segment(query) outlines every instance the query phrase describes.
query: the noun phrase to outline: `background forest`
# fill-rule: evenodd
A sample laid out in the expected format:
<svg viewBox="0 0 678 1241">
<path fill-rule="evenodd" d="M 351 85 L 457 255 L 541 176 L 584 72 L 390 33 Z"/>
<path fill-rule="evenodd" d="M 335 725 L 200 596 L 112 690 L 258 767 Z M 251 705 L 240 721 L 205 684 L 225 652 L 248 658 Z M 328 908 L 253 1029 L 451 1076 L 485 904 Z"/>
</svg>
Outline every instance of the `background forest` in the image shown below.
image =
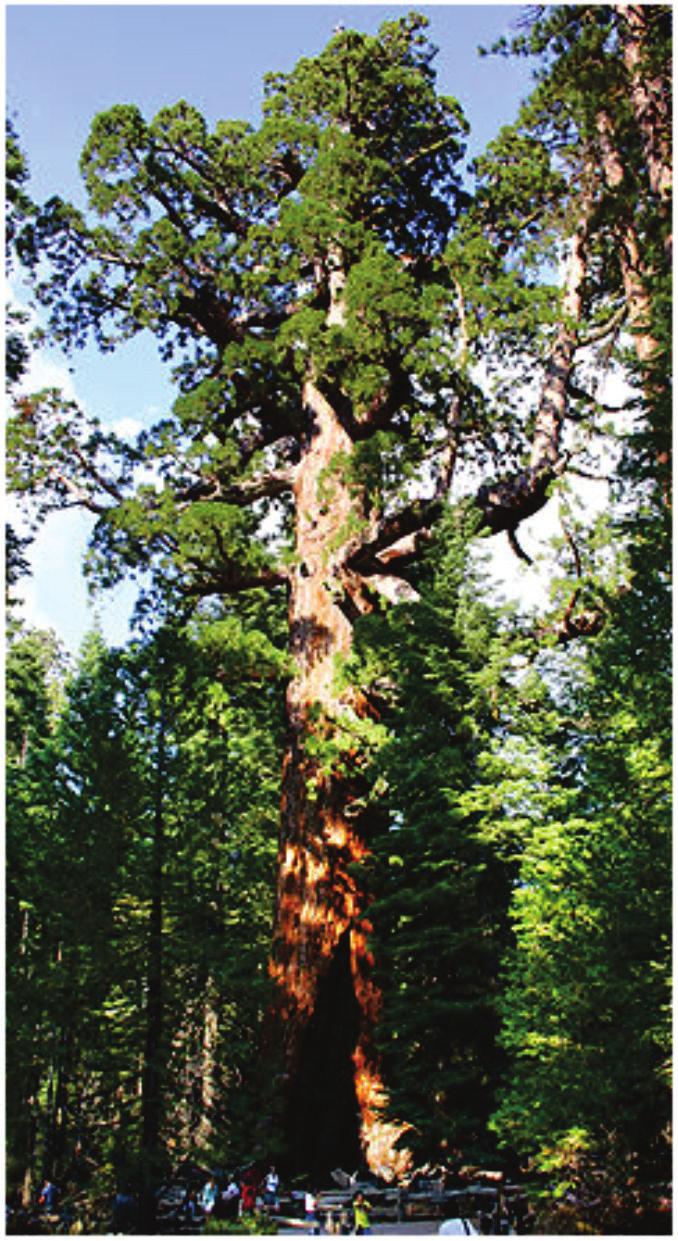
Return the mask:
<svg viewBox="0 0 678 1241">
<path fill-rule="evenodd" d="M 95 117 L 81 165 L 91 207 L 30 200 L 20 134 L 7 132 L 8 260 L 30 280 L 47 335 L 71 351 L 91 337 L 106 351 L 149 331 L 175 368 L 176 402 L 134 445 L 108 432 L 55 389 L 27 395 L 20 383 L 33 344 L 18 312 L 11 316 L 7 350 L 9 484 L 35 525 L 74 504 L 96 516 L 87 571 L 101 591 L 130 576 L 140 585 L 134 638 L 115 650 L 94 630 L 72 666 L 51 634 L 27 626 L 15 598 L 31 534 L 7 532 L 7 1189 L 28 1204 L 46 1174 L 79 1201 L 94 1232 L 122 1181 L 138 1185 L 152 1232 L 155 1190 L 184 1160 L 219 1169 L 275 1160 L 286 1177 L 324 1178 L 337 1163 L 393 1177 L 418 1166 L 503 1168 L 531 1183 L 543 1232 L 670 1232 L 671 877 L 670 324 L 670 8 L 660 5 L 566 6 L 527 9 L 521 32 L 493 54 L 532 58 L 534 91 L 463 178 L 464 104 L 438 94 L 424 18 L 402 14 L 373 36 L 338 30 L 322 54 L 268 80 L 261 126 L 223 121 L 213 132 L 186 102 L 146 120 L 128 103 Z M 517 564 L 526 560 L 519 525 L 550 505 L 560 516 L 549 567 L 551 600 L 540 610 L 498 598 L 483 550 L 500 537 Z M 579 498 L 577 479 L 605 476 L 609 502 L 594 516 Z M 623 376 L 624 399 L 613 408 L 599 395 L 607 375 Z"/>
</svg>

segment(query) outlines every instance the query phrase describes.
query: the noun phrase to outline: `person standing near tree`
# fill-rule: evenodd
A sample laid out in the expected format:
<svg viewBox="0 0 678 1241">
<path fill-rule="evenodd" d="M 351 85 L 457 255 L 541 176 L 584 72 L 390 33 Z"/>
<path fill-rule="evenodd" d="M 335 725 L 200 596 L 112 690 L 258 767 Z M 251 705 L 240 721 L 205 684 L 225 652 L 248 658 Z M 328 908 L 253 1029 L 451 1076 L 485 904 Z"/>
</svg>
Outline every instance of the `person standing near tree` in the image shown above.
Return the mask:
<svg viewBox="0 0 678 1241">
<path fill-rule="evenodd" d="M 266 1206 L 275 1211 L 278 1207 L 278 1200 L 279 1178 L 275 1166 L 271 1165 L 265 1179 L 264 1186 L 264 1202 Z"/>
<path fill-rule="evenodd" d="M 138 1224 L 138 1201 L 129 1184 L 124 1184 L 119 1189 L 113 1202 L 111 1230 L 114 1234 L 135 1232 Z"/>
<path fill-rule="evenodd" d="M 228 1184 L 222 1193 L 222 1205 L 224 1218 L 233 1219 L 237 1218 L 240 1198 L 240 1188 L 236 1179 L 235 1175 L 230 1177 Z"/>
<path fill-rule="evenodd" d="M 362 1193 L 358 1192 L 354 1197 L 353 1201 L 354 1229 L 356 1235 L 366 1235 L 371 1234 L 370 1218 L 371 1204 L 367 1201 Z"/>
<path fill-rule="evenodd" d="M 184 1200 L 181 1206 L 181 1213 L 189 1222 L 192 1225 L 196 1217 L 198 1209 L 198 1203 L 196 1199 L 196 1191 L 192 1188 L 187 1188 Z"/>
<path fill-rule="evenodd" d="M 200 1203 L 206 1219 L 210 1218 L 215 1208 L 218 1192 L 216 1181 L 212 1175 L 202 1188 L 200 1199 Z"/>
<path fill-rule="evenodd" d="M 317 1192 L 314 1188 L 313 1190 L 307 1190 L 304 1197 L 305 1205 L 305 1215 L 306 1221 L 309 1226 L 309 1231 L 310 1235 L 319 1235 L 320 1229 L 318 1215 L 318 1201 Z"/>
<path fill-rule="evenodd" d="M 256 1207 L 256 1192 L 257 1186 L 256 1175 L 253 1169 L 249 1169 L 244 1175 L 241 1187 L 241 1214 L 250 1214 L 254 1212 Z"/>
<path fill-rule="evenodd" d="M 54 1209 L 57 1199 L 58 1191 L 55 1185 L 47 1178 L 45 1178 L 38 1197 L 38 1206 L 46 1213 L 50 1213 Z"/>
</svg>

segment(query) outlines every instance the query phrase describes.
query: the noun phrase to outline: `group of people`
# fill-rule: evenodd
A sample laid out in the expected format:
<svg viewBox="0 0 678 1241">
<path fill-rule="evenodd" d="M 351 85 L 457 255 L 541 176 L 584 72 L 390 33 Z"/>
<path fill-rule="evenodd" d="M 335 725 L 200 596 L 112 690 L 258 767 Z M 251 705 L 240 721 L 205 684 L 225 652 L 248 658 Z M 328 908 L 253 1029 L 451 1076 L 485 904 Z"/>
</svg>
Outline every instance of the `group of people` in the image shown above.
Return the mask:
<svg viewBox="0 0 678 1241">
<path fill-rule="evenodd" d="M 367 1200 L 362 1192 L 358 1190 L 353 1197 L 351 1206 L 353 1211 L 349 1214 L 348 1210 L 342 1210 L 336 1222 L 338 1227 L 333 1229 L 343 1235 L 353 1234 L 358 1235 L 367 1235 L 371 1233 L 370 1219 L 371 1205 Z M 317 1192 L 307 1191 L 305 1195 L 305 1216 L 311 1235 L 318 1235 L 321 1231 L 318 1198 Z"/>
<path fill-rule="evenodd" d="M 213 1216 L 225 1219 L 233 1219 L 253 1213 L 260 1208 L 270 1212 L 278 1212 L 280 1182 L 276 1167 L 272 1165 L 261 1182 L 251 1168 L 239 1178 L 234 1175 L 228 1178 L 220 1185 L 215 1176 L 210 1176 L 198 1193 L 188 1189 L 182 1210 L 193 1222 L 199 1215 L 208 1220 Z M 355 1193 L 349 1210 L 342 1211 L 337 1221 L 336 1231 L 345 1234 L 367 1235 L 371 1232 L 370 1221 L 371 1205 L 360 1191 Z M 318 1193 L 315 1189 L 304 1192 L 304 1207 L 306 1224 L 311 1235 L 318 1235 L 321 1231 L 321 1218 Z"/>
<path fill-rule="evenodd" d="M 213 1216 L 226 1219 L 234 1219 L 240 1216 L 254 1213 L 258 1206 L 262 1204 L 269 1210 L 276 1211 L 278 1207 L 279 1178 L 275 1167 L 271 1165 L 261 1185 L 253 1169 L 249 1169 L 239 1178 L 234 1174 L 227 1179 L 221 1187 L 215 1177 L 211 1175 L 197 1194 L 195 1190 L 188 1189 L 181 1211 L 192 1221 L 200 1214 L 207 1219 Z"/>
<path fill-rule="evenodd" d="M 219 1179 L 211 1174 L 200 1189 L 188 1188 L 179 1210 L 181 1216 L 189 1224 L 200 1223 L 214 1217 L 226 1220 L 254 1214 L 259 1208 L 269 1212 L 278 1212 L 280 1204 L 280 1180 L 275 1166 L 271 1165 L 262 1180 L 254 1168 Z M 349 1209 L 348 1205 L 333 1218 L 322 1219 L 318 1191 L 308 1189 L 304 1194 L 304 1210 L 308 1231 L 313 1235 L 319 1235 L 324 1226 L 327 1231 L 349 1234 L 365 1235 L 370 1233 L 370 1204 L 361 1192 L 355 1192 Z M 112 1232 L 123 1233 L 136 1231 L 138 1204 L 136 1196 L 128 1185 L 122 1185 L 115 1196 L 112 1213 Z M 47 1213 L 54 1211 L 60 1191 L 46 1178 L 36 1196 L 38 1210 Z"/>
</svg>

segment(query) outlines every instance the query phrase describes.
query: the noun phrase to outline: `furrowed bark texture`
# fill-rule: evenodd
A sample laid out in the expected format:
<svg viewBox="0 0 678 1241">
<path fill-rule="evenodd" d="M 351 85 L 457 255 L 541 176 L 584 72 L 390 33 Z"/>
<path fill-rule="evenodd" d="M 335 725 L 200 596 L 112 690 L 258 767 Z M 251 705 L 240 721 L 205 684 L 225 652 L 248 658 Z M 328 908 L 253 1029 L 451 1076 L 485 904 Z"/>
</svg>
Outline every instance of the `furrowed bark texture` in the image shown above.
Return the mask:
<svg viewBox="0 0 678 1241">
<path fill-rule="evenodd" d="M 369 926 L 366 895 L 351 868 L 365 859 L 367 848 L 359 818 L 351 813 L 361 783 L 350 735 L 351 721 L 367 712 L 360 689 L 340 685 L 340 664 L 352 647 L 352 625 L 342 609 L 344 565 L 361 507 L 360 493 L 344 480 L 354 445 L 333 408 L 310 379 L 303 388 L 303 402 L 310 421 L 309 439 L 298 468 L 294 487 L 296 512 L 296 563 L 290 574 L 289 613 L 290 640 L 296 671 L 287 691 L 289 737 L 283 772 L 282 819 L 278 880 L 276 932 L 272 969 L 278 992 L 278 1015 L 288 1083 L 288 1123 L 294 1128 L 294 1112 L 306 1104 L 295 1092 L 304 1058 L 313 1059 L 312 1022 L 323 986 L 347 986 L 347 972 L 355 1004 L 350 1034 L 353 1084 L 361 1148 L 369 1167 L 394 1173 L 400 1159 L 391 1149 L 402 1129 L 380 1121 L 384 1094 L 371 1039 L 379 1008 L 379 993 L 370 976 L 372 961 L 368 946 Z M 350 1136 L 333 1144 L 320 1140 L 327 1160 L 339 1159 L 350 1144 Z M 313 1155 L 302 1139 L 295 1152 L 298 1163 L 313 1167 Z M 340 1072 L 340 1067 L 327 1064 L 326 1072 Z"/>
<path fill-rule="evenodd" d="M 648 363 L 657 351 L 657 343 L 651 332 L 651 302 L 647 287 L 647 276 L 636 229 L 632 221 L 628 220 L 620 223 L 619 250 L 619 261 L 627 307 L 629 324 L 633 332 L 636 352 L 640 363 Z M 613 121 L 607 112 L 601 111 L 597 117 L 603 171 L 607 186 L 614 191 L 622 185 L 625 176 L 622 158 L 616 145 Z"/>
</svg>

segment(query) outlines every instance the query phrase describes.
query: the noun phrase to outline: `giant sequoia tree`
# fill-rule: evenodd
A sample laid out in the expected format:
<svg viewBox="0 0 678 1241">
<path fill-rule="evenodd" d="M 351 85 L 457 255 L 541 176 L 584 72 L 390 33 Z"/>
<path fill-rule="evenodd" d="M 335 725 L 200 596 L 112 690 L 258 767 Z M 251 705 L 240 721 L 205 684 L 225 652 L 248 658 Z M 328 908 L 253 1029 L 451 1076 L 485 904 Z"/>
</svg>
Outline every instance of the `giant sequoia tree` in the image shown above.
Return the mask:
<svg viewBox="0 0 678 1241">
<path fill-rule="evenodd" d="M 55 198 L 24 231 L 19 244 L 27 262 L 47 254 L 54 274 L 38 287 L 58 339 L 74 346 L 93 336 L 105 350 L 145 329 L 157 335 L 163 356 L 175 361 L 179 394 L 169 415 L 130 448 L 105 435 L 52 392 L 21 403 L 13 433 L 17 487 L 37 498 L 41 510 L 78 503 L 96 514 L 92 558 L 104 585 L 146 568 L 158 595 L 195 601 L 268 587 L 287 610 L 290 664 L 272 976 L 277 1000 L 267 1045 L 291 1117 L 302 1083 L 300 1064 L 314 1060 L 338 1081 L 353 1080 L 363 1149 L 373 1167 L 389 1168 L 397 1127 L 383 1121 L 384 1096 L 373 1036 L 380 996 L 371 973 L 369 903 L 360 875 L 379 816 L 364 784 L 378 705 L 368 682 L 348 675 L 355 619 L 412 594 L 411 569 L 442 512 L 458 461 L 489 471 L 474 497 L 481 525 L 512 538 L 520 522 L 540 509 L 578 447 L 563 440 L 579 355 L 595 338 L 608 341 L 626 311 L 638 332 L 638 302 L 620 264 L 602 278 L 603 264 L 615 241 L 608 214 L 613 180 L 601 177 L 593 138 L 602 126 L 547 130 L 538 113 L 529 133 L 515 131 L 487 157 L 476 204 L 470 204 L 459 183 L 465 121 L 455 101 L 438 96 L 423 19 L 411 16 L 384 25 L 376 37 L 339 32 L 321 55 L 267 81 L 262 124 L 219 123 L 211 133 L 197 111 L 182 102 L 147 123 L 134 106 L 119 106 L 96 118 L 81 161 L 92 212 L 87 217 Z M 529 377 L 542 370 L 541 392 L 521 404 L 484 400 L 468 376 L 471 361 L 493 352 L 516 367 L 529 342 Z M 558 632 L 563 641 L 599 627 L 600 616 L 575 611 L 576 592 Z M 340 995 L 349 1018 L 344 1038 L 327 1043 L 322 1033 Z M 294 1163 L 310 1165 L 318 1118 L 311 1131 L 292 1132 Z M 562 291 L 544 286 L 544 259 L 564 256 Z M 602 410 L 578 395 L 577 422 L 593 433 Z M 342 1159 L 357 1143 L 347 1124 L 326 1159 Z"/>
</svg>

